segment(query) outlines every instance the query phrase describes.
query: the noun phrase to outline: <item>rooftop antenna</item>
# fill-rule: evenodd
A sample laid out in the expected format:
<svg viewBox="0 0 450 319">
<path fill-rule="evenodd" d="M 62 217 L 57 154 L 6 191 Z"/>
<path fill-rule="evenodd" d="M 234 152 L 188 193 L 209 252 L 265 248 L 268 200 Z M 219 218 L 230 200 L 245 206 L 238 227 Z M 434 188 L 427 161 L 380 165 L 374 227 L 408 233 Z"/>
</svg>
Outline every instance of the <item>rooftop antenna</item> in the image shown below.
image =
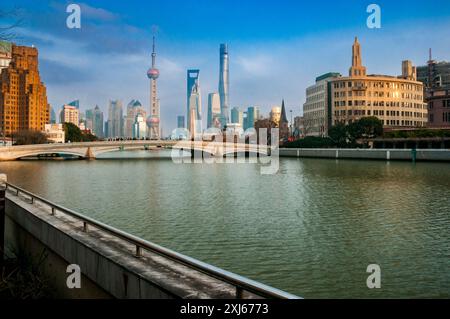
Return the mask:
<svg viewBox="0 0 450 319">
<path fill-rule="evenodd" d="M 428 80 L 427 87 L 429 90 L 432 86 L 432 75 L 433 71 L 432 70 L 433 66 L 432 55 L 432 50 L 433 49 L 429 48 L 429 53 L 428 70 Z"/>
</svg>

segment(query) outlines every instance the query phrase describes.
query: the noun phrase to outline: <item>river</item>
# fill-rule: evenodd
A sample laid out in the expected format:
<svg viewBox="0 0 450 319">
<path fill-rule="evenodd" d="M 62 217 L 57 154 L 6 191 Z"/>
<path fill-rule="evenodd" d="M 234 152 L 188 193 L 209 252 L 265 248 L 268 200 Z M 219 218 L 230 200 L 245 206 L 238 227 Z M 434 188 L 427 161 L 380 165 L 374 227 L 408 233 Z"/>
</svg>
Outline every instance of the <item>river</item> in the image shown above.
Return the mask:
<svg viewBox="0 0 450 319">
<path fill-rule="evenodd" d="M 166 151 L 127 151 L 105 154 L 102 160 L 88 161 L 20 161 L 0 163 L 0 172 L 8 174 L 8 181 L 60 204 L 130 233 L 222 268 L 307 298 L 361 298 L 450 297 L 450 165 L 445 163 L 427 163 L 281 158 L 279 172 L 274 175 L 261 175 L 259 164 L 175 164 L 169 159 L 163 159 Z M 378 264 L 381 269 L 381 289 L 368 289 L 366 285 L 367 274 L 366 269 L 369 264 Z M 152 159 L 143 159 L 151 154 Z"/>
</svg>

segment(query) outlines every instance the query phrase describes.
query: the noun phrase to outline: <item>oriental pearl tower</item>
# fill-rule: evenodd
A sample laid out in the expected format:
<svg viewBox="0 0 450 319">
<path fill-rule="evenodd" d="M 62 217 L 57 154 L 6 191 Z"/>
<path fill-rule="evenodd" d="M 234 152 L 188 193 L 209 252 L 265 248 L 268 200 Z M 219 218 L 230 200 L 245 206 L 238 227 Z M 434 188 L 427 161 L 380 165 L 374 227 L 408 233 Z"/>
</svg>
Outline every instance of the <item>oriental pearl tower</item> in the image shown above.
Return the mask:
<svg viewBox="0 0 450 319">
<path fill-rule="evenodd" d="M 147 71 L 147 75 L 150 80 L 150 114 L 147 119 L 148 132 L 149 138 L 155 140 L 160 139 L 160 105 L 159 100 L 157 97 L 157 83 L 156 81 L 159 76 L 159 70 L 155 66 L 156 55 L 155 50 L 155 37 L 153 37 L 152 65 L 152 67 Z"/>
</svg>

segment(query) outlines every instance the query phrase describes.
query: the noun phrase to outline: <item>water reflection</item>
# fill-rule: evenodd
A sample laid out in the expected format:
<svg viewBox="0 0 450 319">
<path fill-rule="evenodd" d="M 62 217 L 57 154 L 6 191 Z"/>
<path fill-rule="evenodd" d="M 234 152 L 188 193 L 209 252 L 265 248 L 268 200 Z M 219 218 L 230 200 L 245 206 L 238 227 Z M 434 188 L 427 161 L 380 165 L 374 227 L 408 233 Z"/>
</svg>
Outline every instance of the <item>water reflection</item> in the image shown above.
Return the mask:
<svg viewBox="0 0 450 319">
<path fill-rule="evenodd" d="M 116 152 L 113 160 L 83 161 L 36 161 L 0 163 L 0 171 L 7 173 L 10 181 L 63 205 L 129 232 L 199 259 L 305 297 L 450 297 L 450 199 L 450 169 L 448 164 L 363 161 L 344 161 L 309 159 L 281 159 L 279 173 L 275 175 L 261 175 L 257 164 L 189 164 L 175 165 L 169 160 L 121 160 L 120 156 L 127 158 L 138 153 Z M 372 263 L 380 264 L 382 272 L 382 290 L 369 290 L 366 286 L 366 266 Z"/>
</svg>

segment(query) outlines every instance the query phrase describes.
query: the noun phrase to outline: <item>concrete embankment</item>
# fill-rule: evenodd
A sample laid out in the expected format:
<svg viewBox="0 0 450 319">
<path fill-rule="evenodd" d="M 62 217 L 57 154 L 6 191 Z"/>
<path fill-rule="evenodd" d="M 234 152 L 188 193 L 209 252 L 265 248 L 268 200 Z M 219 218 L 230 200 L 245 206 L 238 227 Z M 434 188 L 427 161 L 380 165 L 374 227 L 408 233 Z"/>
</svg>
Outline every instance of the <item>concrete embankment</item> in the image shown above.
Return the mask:
<svg viewBox="0 0 450 319">
<path fill-rule="evenodd" d="M 86 227 L 79 219 L 56 210 L 53 216 L 51 207 L 37 200 L 32 201 L 26 194 L 15 195 L 14 190 L 6 190 L 5 225 L 4 229 L 5 247 L 8 252 L 20 250 L 36 256 L 45 251 L 44 273 L 55 290 L 55 295 L 64 298 L 236 298 L 236 287 L 228 282 L 217 279 L 184 264 L 176 262 L 160 254 L 146 250 L 141 252 L 136 258 L 136 246 L 125 240 L 90 225 Z M 77 264 L 81 270 L 81 288 L 69 288 L 67 284 L 67 265 Z M 241 292 L 240 298 L 252 298 L 257 297 L 247 292 Z"/>
<path fill-rule="evenodd" d="M 283 157 L 314 158 L 347 159 L 383 160 L 422 161 L 450 161 L 450 150 L 444 149 L 416 149 L 418 150 L 410 149 L 295 149 L 279 148 L 279 155 Z"/>
</svg>

